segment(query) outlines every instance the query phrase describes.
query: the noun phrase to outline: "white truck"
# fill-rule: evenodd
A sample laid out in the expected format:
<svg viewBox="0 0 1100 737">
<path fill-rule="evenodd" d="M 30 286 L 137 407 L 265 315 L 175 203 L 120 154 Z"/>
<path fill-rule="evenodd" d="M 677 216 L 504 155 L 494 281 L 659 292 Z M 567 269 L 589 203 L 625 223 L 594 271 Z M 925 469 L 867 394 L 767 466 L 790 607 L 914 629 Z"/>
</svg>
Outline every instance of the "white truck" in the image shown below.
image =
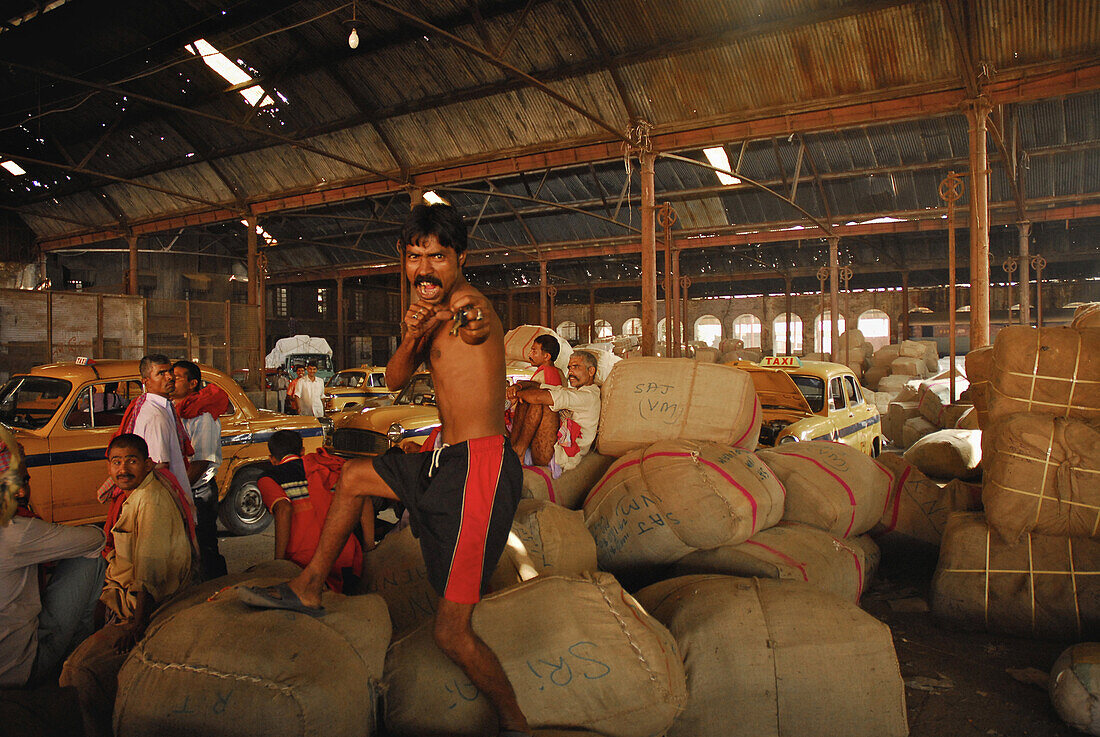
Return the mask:
<svg viewBox="0 0 1100 737">
<path fill-rule="evenodd" d="M 305 335 L 295 335 L 277 340 L 273 349 L 265 358 L 265 369 L 285 369 L 292 380 L 297 366 L 306 366 L 310 362 L 316 363 L 318 370 L 317 375 L 326 381 L 334 375 L 332 360 L 333 351 L 326 339 Z"/>
</svg>

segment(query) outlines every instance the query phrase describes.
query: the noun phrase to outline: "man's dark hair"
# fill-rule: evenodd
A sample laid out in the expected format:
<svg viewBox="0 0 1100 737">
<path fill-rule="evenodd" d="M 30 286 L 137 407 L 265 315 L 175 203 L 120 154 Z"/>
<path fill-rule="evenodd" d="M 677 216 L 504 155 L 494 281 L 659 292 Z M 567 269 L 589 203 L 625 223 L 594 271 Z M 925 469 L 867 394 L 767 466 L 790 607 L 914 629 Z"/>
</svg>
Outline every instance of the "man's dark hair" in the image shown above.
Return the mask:
<svg viewBox="0 0 1100 737">
<path fill-rule="evenodd" d="M 306 368 L 317 368 L 317 364 L 311 361 L 306 364 Z"/>
<path fill-rule="evenodd" d="M 171 365 L 172 361 L 166 356 L 162 354 L 150 354 L 143 357 L 139 363 L 139 373 L 143 381 L 148 378 L 154 366 L 165 365 Z"/>
<path fill-rule="evenodd" d="M 557 339 L 549 335 L 543 334 L 535 337 L 535 343 L 537 343 L 543 352 L 549 354 L 551 358 L 551 362 L 556 362 L 560 352 L 560 345 Z"/>
<path fill-rule="evenodd" d="M 141 436 L 131 433 L 121 433 L 108 443 L 107 453 L 108 457 L 116 447 L 136 451 L 142 458 L 149 459 L 149 452 L 147 443 Z"/>
<path fill-rule="evenodd" d="M 402 228 L 401 234 L 402 254 L 404 247 L 411 244 L 418 245 L 426 238 L 434 235 L 443 247 L 450 248 L 460 255 L 467 249 L 467 232 L 462 217 L 453 206 L 442 204 L 419 204 L 413 207 Z"/>
<path fill-rule="evenodd" d="M 303 451 L 303 441 L 299 433 L 293 430 L 279 430 L 270 437 L 267 444 L 270 455 L 276 459 L 279 460 L 289 455 L 300 455 Z"/>
<path fill-rule="evenodd" d="M 178 360 L 172 365 L 173 370 L 179 368 L 185 371 L 188 381 L 197 381 L 201 382 L 201 370 L 195 363 L 185 360 Z"/>
</svg>

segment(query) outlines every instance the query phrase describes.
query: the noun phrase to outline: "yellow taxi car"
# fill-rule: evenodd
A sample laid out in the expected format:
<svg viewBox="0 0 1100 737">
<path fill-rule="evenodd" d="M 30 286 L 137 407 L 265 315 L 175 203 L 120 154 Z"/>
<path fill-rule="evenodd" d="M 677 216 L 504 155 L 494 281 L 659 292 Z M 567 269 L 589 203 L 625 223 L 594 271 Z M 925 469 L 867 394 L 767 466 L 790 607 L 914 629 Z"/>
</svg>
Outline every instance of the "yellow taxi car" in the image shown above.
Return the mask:
<svg viewBox="0 0 1100 737">
<path fill-rule="evenodd" d="M 884 446 L 879 413 L 875 405 L 866 401 L 854 373 L 845 365 L 830 362 L 803 360 L 793 356 L 766 357 L 758 364 L 746 361 L 735 361 L 727 364 L 749 372 L 762 405 L 763 417 L 759 445 L 765 447 L 810 440 L 832 440 L 856 447 L 876 457 Z"/>
<path fill-rule="evenodd" d="M 366 364 L 359 367 L 340 371 L 327 381 L 323 397 L 323 408 L 326 415 L 358 408 L 362 406 L 382 406 L 391 402 L 395 394 L 386 386 L 385 375 L 385 368 Z"/>
<path fill-rule="evenodd" d="M 372 408 L 368 407 L 333 415 L 333 427 L 329 450 L 343 456 L 377 455 L 408 440 L 420 445 L 440 422 L 431 375 L 426 371 L 418 371 L 411 378 L 390 406 Z M 535 368 L 524 362 L 510 362 L 505 369 L 508 382 L 530 379 Z"/>
<path fill-rule="evenodd" d="M 0 391 L 0 421 L 12 429 L 24 449 L 31 480 L 31 504 L 46 521 L 77 524 L 104 520 L 107 506 L 96 501 L 96 491 L 106 478 L 106 447 L 121 422 L 127 405 L 143 392 L 137 360 L 105 360 L 87 364 L 63 363 L 37 366 L 28 373 L 14 376 Z M 264 529 L 272 519 L 263 504 L 255 481 L 269 468 L 266 441 L 278 429 L 295 429 L 302 435 L 307 452 L 315 450 L 323 443 L 324 425 L 315 417 L 285 415 L 256 407 L 235 381 L 216 369 L 200 365 L 204 383 L 213 383 L 226 392 L 232 406 L 221 418 L 223 460 L 217 475 L 220 502 L 219 518 L 233 534 L 249 534 Z"/>
</svg>

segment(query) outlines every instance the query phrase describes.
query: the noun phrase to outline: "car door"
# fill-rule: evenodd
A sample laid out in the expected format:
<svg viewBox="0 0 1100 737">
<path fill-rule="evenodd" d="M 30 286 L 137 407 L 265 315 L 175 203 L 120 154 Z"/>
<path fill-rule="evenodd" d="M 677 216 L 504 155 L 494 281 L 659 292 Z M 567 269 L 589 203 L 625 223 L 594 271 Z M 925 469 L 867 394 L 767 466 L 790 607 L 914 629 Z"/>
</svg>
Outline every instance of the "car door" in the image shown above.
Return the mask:
<svg viewBox="0 0 1100 737">
<path fill-rule="evenodd" d="M 868 421 L 871 415 L 869 407 L 861 391 L 857 385 L 853 375 L 845 375 L 843 379 L 850 416 L 851 430 L 855 430 L 851 437 L 851 444 L 860 448 L 863 452 L 871 454 L 874 428 Z"/>
<path fill-rule="evenodd" d="M 841 377 L 833 377 L 828 384 L 828 400 L 830 427 L 830 439 L 841 442 L 850 442 L 845 435 L 845 431 L 850 423 L 850 416 Z"/>
<path fill-rule="evenodd" d="M 96 492 L 107 476 L 106 448 L 121 423 L 126 407 L 143 392 L 142 384 L 136 379 L 114 382 L 97 382 L 84 385 L 70 397 L 68 406 L 62 408 L 62 418 L 51 433 L 49 440 L 53 506 L 52 514 L 53 520 L 72 522 L 102 517 L 107 507 L 96 500 Z"/>
</svg>

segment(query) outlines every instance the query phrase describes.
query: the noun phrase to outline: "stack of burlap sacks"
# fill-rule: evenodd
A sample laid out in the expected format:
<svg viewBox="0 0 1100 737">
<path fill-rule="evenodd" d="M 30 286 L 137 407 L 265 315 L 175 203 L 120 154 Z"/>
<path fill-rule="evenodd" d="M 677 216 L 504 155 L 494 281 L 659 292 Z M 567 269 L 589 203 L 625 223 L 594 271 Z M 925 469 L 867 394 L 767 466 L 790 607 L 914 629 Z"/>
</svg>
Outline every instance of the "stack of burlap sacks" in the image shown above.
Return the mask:
<svg viewBox="0 0 1100 737">
<path fill-rule="evenodd" d="M 984 446 L 982 499 L 985 512 L 953 515 L 947 524 L 933 588 L 933 609 L 942 619 L 966 628 L 1054 638 L 1100 636 L 1100 542 L 1100 362 L 1100 328 L 1071 326 L 1038 329 L 1012 325 L 999 332 L 993 346 L 974 350 L 967 357 L 967 370 Z"/>
</svg>

